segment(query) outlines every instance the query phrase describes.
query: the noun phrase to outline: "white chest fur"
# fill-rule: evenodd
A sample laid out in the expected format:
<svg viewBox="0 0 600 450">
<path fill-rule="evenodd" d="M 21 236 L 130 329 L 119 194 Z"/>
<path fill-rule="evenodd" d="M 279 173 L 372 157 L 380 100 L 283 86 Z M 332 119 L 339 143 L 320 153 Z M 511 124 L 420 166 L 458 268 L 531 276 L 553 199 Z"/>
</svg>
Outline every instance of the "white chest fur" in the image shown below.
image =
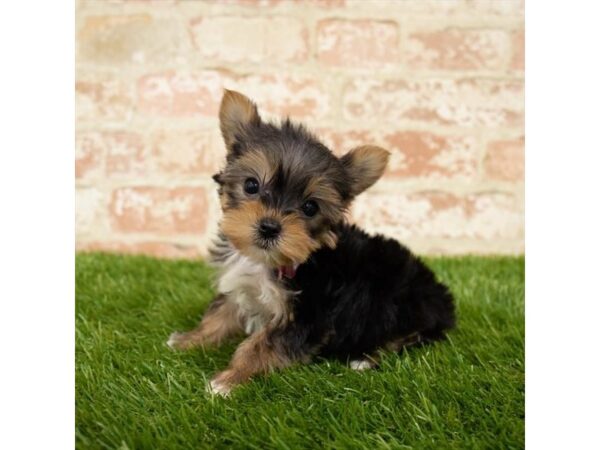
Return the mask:
<svg viewBox="0 0 600 450">
<path fill-rule="evenodd" d="M 275 280 L 270 269 L 261 264 L 255 262 L 235 251 L 217 264 L 221 271 L 217 286 L 219 292 L 225 294 L 229 301 L 235 302 L 239 309 L 239 318 L 247 334 L 251 334 L 261 329 L 268 323 L 272 321 L 278 322 L 287 319 L 288 311 L 288 299 L 291 293 Z"/>
</svg>

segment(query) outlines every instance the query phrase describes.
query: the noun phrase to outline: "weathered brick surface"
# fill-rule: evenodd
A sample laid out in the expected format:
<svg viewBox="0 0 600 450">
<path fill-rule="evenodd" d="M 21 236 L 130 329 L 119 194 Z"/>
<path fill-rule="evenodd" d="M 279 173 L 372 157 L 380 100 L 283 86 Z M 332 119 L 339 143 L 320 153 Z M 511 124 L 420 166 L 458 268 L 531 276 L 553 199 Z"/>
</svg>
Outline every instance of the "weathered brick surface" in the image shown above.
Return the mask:
<svg viewBox="0 0 600 450">
<path fill-rule="evenodd" d="M 525 146 L 524 138 L 510 140 L 494 141 L 488 145 L 485 161 L 485 170 L 486 174 L 490 179 L 494 179 L 519 182 L 524 180 L 524 144 Z"/>
<path fill-rule="evenodd" d="M 140 112 L 144 114 L 167 117 L 186 117 L 203 116 L 215 120 L 224 88 L 242 90 L 260 104 L 264 112 L 275 115 L 288 115 L 300 118 L 321 118 L 327 115 L 330 109 L 330 97 L 322 81 L 316 78 L 295 75 L 275 74 L 235 76 L 228 72 L 207 70 L 198 72 L 170 72 L 147 75 L 139 79 L 137 85 Z"/>
<path fill-rule="evenodd" d="M 342 155 L 354 147 L 368 143 L 382 146 L 391 152 L 390 160 L 385 174 L 385 178 L 393 178 L 406 179 L 413 178 L 434 180 L 471 179 L 477 175 L 479 156 L 476 138 L 468 136 L 448 136 L 428 132 L 405 130 L 387 133 L 377 133 L 367 130 L 354 130 L 334 131 L 326 130 L 320 130 L 319 134 L 325 143 L 338 155 Z"/>
<path fill-rule="evenodd" d="M 368 78 L 360 78 L 352 81 L 345 87 L 343 99 L 343 114 L 349 120 L 379 120 L 390 124 L 404 120 L 434 125 L 451 125 L 463 127 L 490 127 L 511 126 L 518 127 L 522 125 L 524 116 L 523 83 L 519 81 L 501 81 L 485 79 L 461 79 L 395 80 L 381 81 Z"/>
<path fill-rule="evenodd" d="M 193 73 L 170 71 L 146 75 L 140 78 L 137 83 L 138 107 L 141 112 L 150 115 L 183 117 L 201 115 L 209 117 L 213 117 L 217 115 L 220 100 L 227 76 L 219 71 L 208 70 Z"/>
<path fill-rule="evenodd" d="M 251 75 L 237 80 L 231 87 L 244 92 L 259 103 L 263 112 L 277 116 L 289 116 L 303 120 L 308 119 L 312 120 L 325 118 L 331 111 L 331 95 L 326 86 L 326 80 L 321 79 L 317 76 L 313 77 L 308 77 L 301 75 L 284 75 L 274 74 L 272 75 Z"/>
<path fill-rule="evenodd" d="M 173 0 L 79 0 L 76 4 L 75 164 L 77 248 L 172 257 L 203 256 L 220 215 L 214 182 L 209 178 L 223 166 L 225 149 L 219 133 L 217 116 L 223 89 L 236 89 L 255 99 L 265 120 L 288 116 L 308 124 L 338 156 L 357 145 L 376 144 L 391 151 L 390 163 L 381 181 L 359 199 L 352 210 L 353 218 L 372 232 L 382 232 L 401 239 L 419 251 L 440 253 L 489 252 L 513 253 L 523 251 L 524 123 L 524 0 L 302 0 L 208 0 L 200 2 Z"/>
<path fill-rule="evenodd" d="M 75 116 L 77 121 L 125 121 L 131 118 L 134 105 L 134 90 L 125 77 L 121 78 L 116 75 L 107 74 L 103 72 L 86 72 L 78 72 L 75 87 Z"/>
<path fill-rule="evenodd" d="M 92 187 L 76 188 L 75 203 L 76 208 L 75 223 L 78 236 L 92 235 L 96 233 L 105 234 L 108 230 L 106 215 L 106 211 L 107 199 L 105 194 L 100 188 Z"/>
<path fill-rule="evenodd" d="M 102 138 L 98 133 L 82 132 L 76 133 L 75 148 L 75 174 L 77 179 L 93 178 L 98 177 L 103 175 L 103 162 L 105 158 L 105 148 L 102 142 Z"/>
<path fill-rule="evenodd" d="M 460 196 L 445 192 L 426 191 L 413 193 L 393 192 L 368 192 L 358 199 L 353 209 L 353 217 L 360 223 L 369 229 L 384 229 L 400 239 L 425 238 L 463 238 L 489 240 L 494 239 L 517 239 L 523 233 L 523 211 L 519 200 L 512 195 L 498 192 L 486 192 Z"/>
<path fill-rule="evenodd" d="M 474 70 L 485 69 L 489 70 L 502 69 L 510 53 L 511 38 L 508 32 L 501 30 L 462 29 L 454 28 L 446 28 L 441 30 L 425 31 L 414 31 L 410 33 L 404 47 L 405 60 L 408 65 L 417 69 L 446 70 Z"/>
<path fill-rule="evenodd" d="M 217 130 L 211 132 L 191 130 L 170 130 L 168 131 L 160 131 L 151 135 L 148 150 L 150 156 L 154 162 L 153 167 L 155 173 L 161 173 L 169 175 L 189 175 L 206 177 L 215 173 L 223 166 L 225 158 L 225 147 Z"/>
<path fill-rule="evenodd" d="M 77 59 L 81 62 L 90 62 L 107 65 L 136 64 L 179 63 L 186 62 L 190 56 L 189 47 L 185 28 L 181 27 L 178 21 L 155 19 L 150 14 L 138 14 L 136 15 L 122 15 L 90 16 L 85 19 L 79 29 L 77 38 L 78 46 Z"/>
<path fill-rule="evenodd" d="M 515 31 L 512 35 L 512 55 L 510 68 L 516 71 L 523 71 L 525 68 L 525 34 L 524 30 Z"/>
<path fill-rule="evenodd" d="M 468 7 L 472 13 L 478 14 L 489 14 L 508 17 L 514 16 L 519 17 L 524 15 L 525 0 L 473 0 L 468 3 Z"/>
<path fill-rule="evenodd" d="M 192 176 L 203 177 L 216 172 L 223 163 L 225 155 L 225 148 L 217 132 L 182 129 L 174 130 L 154 130 L 145 134 L 129 131 L 91 131 L 79 133 L 76 139 L 76 177 L 84 180 L 104 178 L 109 179 L 147 178 L 183 176 Z"/>
<path fill-rule="evenodd" d="M 200 234 L 204 232 L 206 227 L 207 203 L 206 194 L 204 188 L 186 187 L 167 188 L 157 187 L 128 187 L 116 189 L 112 194 L 109 210 L 113 230 L 124 232 L 155 232 L 165 234 L 177 233 Z"/>
<path fill-rule="evenodd" d="M 348 65 L 353 66 L 372 67 L 394 64 L 398 56 L 398 27 L 396 23 L 391 21 L 348 20 L 329 19 L 319 22 L 317 32 L 317 52 L 319 61 L 327 65 L 341 66 Z"/>
<path fill-rule="evenodd" d="M 269 17 L 226 16 L 204 17 L 194 19 L 190 25 L 194 43 L 201 57 L 228 62 L 238 62 L 242 61 L 257 62 L 267 62 L 300 61 L 306 59 L 308 55 L 308 30 L 302 21 L 294 18 Z M 252 35 L 252 39 L 247 38 Z"/>
</svg>

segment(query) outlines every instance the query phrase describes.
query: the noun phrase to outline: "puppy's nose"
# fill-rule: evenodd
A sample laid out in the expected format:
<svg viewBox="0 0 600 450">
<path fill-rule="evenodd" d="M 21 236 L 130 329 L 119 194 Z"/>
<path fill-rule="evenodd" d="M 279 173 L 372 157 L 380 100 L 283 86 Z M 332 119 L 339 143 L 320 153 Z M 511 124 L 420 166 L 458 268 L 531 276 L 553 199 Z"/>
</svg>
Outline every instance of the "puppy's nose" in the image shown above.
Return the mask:
<svg viewBox="0 0 600 450">
<path fill-rule="evenodd" d="M 260 221 L 258 228 L 258 230 L 262 238 L 267 239 L 272 239 L 278 236 L 281 230 L 281 226 L 279 222 L 273 219 L 265 218 Z"/>
</svg>

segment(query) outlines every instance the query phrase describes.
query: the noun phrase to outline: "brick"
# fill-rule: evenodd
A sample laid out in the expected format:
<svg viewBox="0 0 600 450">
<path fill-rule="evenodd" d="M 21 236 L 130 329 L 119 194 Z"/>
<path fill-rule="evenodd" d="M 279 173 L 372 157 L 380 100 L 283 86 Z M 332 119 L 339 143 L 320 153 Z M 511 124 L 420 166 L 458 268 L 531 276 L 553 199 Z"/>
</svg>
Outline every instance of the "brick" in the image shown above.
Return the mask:
<svg viewBox="0 0 600 450">
<path fill-rule="evenodd" d="M 144 140 L 138 133 L 112 132 L 105 134 L 108 155 L 106 165 L 106 173 L 108 177 L 184 175 L 193 175 L 204 176 L 215 173 L 222 164 L 225 158 L 225 148 L 219 134 L 205 131 L 187 130 L 162 130 L 152 133 L 148 133 Z"/>
<path fill-rule="evenodd" d="M 102 144 L 102 140 L 99 133 L 91 132 L 76 132 L 75 147 L 75 173 L 77 179 L 87 179 L 100 177 L 103 173 L 103 164 L 105 157 L 105 148 Z"/>
<path fill-rule="evenodd" d="M 479 15 L 484 14 L 494 15 L 507 17 L 514 16 L 524 16 L 525 0 L 471 0 L 467 6 L 473 14 Z"/>
<path fill-rule="evenodd" d="M 203 0 L 206 2 L 214 4 L 236 5 L 248 7 L 270 8 L 282 6 L 291 6 L 293 8 L 297 7 L 289 0 Z M 321 8 L 331 8 L 344 6 L 346 0 L 303 0 L 302 3 Z"/>
<path fill-rule="evenodd" d="M 510 52 L 511 39 L 507 32 L 499 30 L 490 30 L 468 29 L 447 28 L 442 30 L 424 31 L 414 31 L 409 34 L 406 43 L 402 46 L 404 59 L 409 67 L 417 69 L 446 70 L 471 70 L 486 69 L 490 70 L 503 68 Z"/>
<path fill-rule="evenodd" d="M 110 241 L 101 241 L 79 242 L 76 244 L 77 251 L 94 252 L 98 251 L 123 254 L 139 254 L 162 258 L 177 259 L 184 258 L 188 259 L 200 256 L 198 248 L 194 246 L 167 242 L 155 242 L 151 241 L 135 242 L 122 242 Z"/>
<path fill-rule="evenodd" d="M 397 58 L 398 34 L 398 27 L 395 22 L 387 21 L 355 20 L 326 19 L 317 24 L 317 56 L 320 63 L 336 66 L 349 66 L 372 67 L 383 66 L 395 63 Z"/>
<path fill-rule="evenodd" d="M 453 125 L 467 127 L 479 127 L 522 126 L 524 118 L 524 90 L 522 81 L 503 81 L 480 79 L 466 79 L 458 80 L 440 79 L 405 81 L 401 80 L 381 81 L 358 77 L 347 85 L 343 97 L 343 114 L 347 120 L 367 120 L 394 123 L 401 120 L 408 120 L 428 124 Z"/>
<path fill-rule="evenodd" d="M 344 131 L 320 130 L 318 134 L 326 144 L 339 156 L 359 145 L 370 144 L 382 146 L 392 153 L 384 177 L 389 178 L 444 180 L 457 179 L 473 179 L 477 174 L 479 154 L 475 138 L 467 136 L 445 136 L 423 131 L 402 131 L 387 133 L 353 129 Z"/>
<path fill-rule="evenodd" d="M 486 176 L 491 179 L 507 181 L 523 181 L 525 168 L 524 153 L 524 137 L 513 140 L 502 140 L 489 143 L 484 163 Z"/>
<path fill-rule="evenodd" d="M 185 26 L 174 20 L 155 19 L 146 13 L 135 15 L 115 15 L 93 16 L 87 17 L 78 32 L 77 47 L 77 58 L 79 62 L 90 62 L 96 64 L 116 65 L 121 64 L 144 64 L 187 63 L 189 54 L 188 43 Z"/>
<path fill-rule="evenodd" d="M 424 17 L 429 18 L 437 16 L 441 18 L 446 18 L 453 15 L 463 14 L 468 10 L 467 2 L 460 0 L 371 0 L 367 1 L 361 0 L 347 0 L 347 6 L 351 7 L 355 11 L 360 11 L 362 15 L 370 14 L 374 11 L 385 11 L 387 15 L 402 14 L 400 15 L 413 14 L 421 15 Z"/>
<path fill-rule="evenodd" d="M 225 146 L 218 131 L 212 132 L 189 130 L 171 130 L 153 134 L 150 146 L 150 151 L 155 163 L 155 171 L 159 173 L 191 175 L 211 175 L 217 172 L 225 162 Z"/>
<path fill-rule="evenodd" d="M 250 17 L 218 16 L 198 18 L 192 21 L 191 28 L 194 44 L 202 57 L 227 62 L 275 62 L 302 61 L 308 57 L 308 30 L 299 19 L 284 17 Z"/>
<path fill-rule="evenodd" d="M 80 73 L 77 78 L 75 88 L 75 100 L 76 100 L 75 111 L 76 121 L 95 121 L 101 119 L 119 121 L 125 121 L 130 119 L 132 115 L 134 100 L 133 88 L 126 82 L 124 78 L 113 75 L 92 73 L 88 72 L 84 75 Z"/>
<path fill-rule="evenodd" d="M 146 75 L 140 78 L 137 83 L 138 105 L 141 112 L 152 115 L 181 117 L 198 116 L 216 117 L 225 85 L 230 78 L 218 71 L 181 72 L 170 71 L 161 73 Z"/>
<path fill-rule="evenodd" d="M 406 131 L 401 131 L 388 134 L 384 137 L 385 147 L 392 152 L 386 175 L 404 178 L 453 179 L 472 179 L 477 175 L 478 153 L 476 140 L 471 137 L 451 137 L 438 135 L 428 132 Z"/>
<path fill-rule="evenodd" d="M 277 118 L 288 116 L 294 118 L 315 120 L 320 119 L 328 115 L 331 109 L 331 94 L 324 84 L 323 80 L 307 77 L 287 75 L 251 75 L 240 79 L 233 83 L 232 87 L 244 93 L 257 102 L 260 111 L 267 116 L 271 115 Z"/>
<path fill-rule="evenodd" d="M 524 30 L 520 30 L 516 31 L 512 34 L 512 56 L 510 66 L 511 69 L 519 71 L 525 71 L 525 34 Z"/>
<path fill-rule="evenodd" d="M 383 146 L 383 138 L 381 134 L 367 130 L 359 129 L 345 130 L 341 130 L 326 128 L 317 128 L 313 130 L 318 138 L 338 157 L 343 155 L 353 148 L 362 145 L 370 144 Z"/>
<path fill-rule="evenodd" d="M 209 70 L 196 72 L 177 72 L 171 71 L 142 76 L 137 82 L 139 110 L 148 115 L 179 117 L 202 116 L 216 119 L 224 88 L 239 90 L 257 102 L 261 112 L 278 116 L 318 119 L 328 115 L 331 105 L 331 95 L 324 85 L 324 81 L 313 78 L 287 74 L 234 76 L 229 73 Z"/>
<path fill-rule="evenodd" d="M 144 144 L 142 137 L 136 133 L 117 131 L 119 132 L 112 132 L 104 133 L 105 143 L 107 152 L 106 161 L 106 175 L 110 177 L 123 174 L 145 174 L 146 170 L 144 170 L 145 166 Z"/>
<path fill-rule="evenodd" d="M 112 4 L 128 4 L 126 3 L 134 4 L 138 3 L 147 4 L 153 7 L 159 7 L 163 6 L 168 7 L 177 4 L 181 0 L 103 0 Z"/>
<path fill-rule="evenodd" d="M 368 18 L 374 11 L 379 12 L 384 11 L 387 17 L 403 17 L 407 15 L 418 15 L 420 20 L 426 21 L 435 20 L 447 20 L 455 17 L 473 19 L 480 21 L 487 16 L 496 17 L 507 17 L 512 18 L 524 16 L 524 0 L 345 0 L 346 10 L 351 10 L 352 14 Z"/>
<path fill-rule="evenodd" d="M 281 4 L 287 0 L 204 0 L 208 3 L 226 5 L 236 5 L 250 7 L 262 7 L 269 8 L 281 5 Z"/>
<path fill-rule="evenodd" d="M 153 232 L 165 234 L 179 233 L 202 234 L 206 228 L 208 205 L 205 190 L 200 187 L 177 187 L 173 188 L 153 187 L 128 187 L 116 189 L 113 193 L 109 207 L 112 229 L 121 232 Z"/>
<path fill-rule="evenodd" d="M 405 193 L 397 191 L 386 192 L 368 191 L 357 198 L 352 212 L 355 220 L 369 230 L 389 233 L 400 239 L 423 238 L 458 238 L 487 240 L 494 239 L 517 239 L 522 237 L 524 225 L 522 201 L 510 194 L 495 192 L 487 192 L 460 196 L 443 192 L 425 192 Z"/>
<path fill-rule="evenodd" d="M 324 8 L 331 8 L 342 7 L 346 5 L 346 0 L 306 0 L 306 3 L 312 6 L 314 6 Z"/>
<path fill-rule="evenodd" d="M 81 134 L 81 143 L 82 151 L 88 148 L 96 155 L 95 160 L 96 164 L 94 174 L 98 176 L 107 177 L 111 178 L 117 176 L 144 175 L 148 174 L 146 157 L 145 144 L 141 134 L 123 131 L 88 131 Z M 87 167 L 87 161 L 90 157 L 87 157 L 76 161 L 76 169 L 78 164 L 82 165 L 85 170 Z M 90 177 L 87 171 L 81 175 L 89 179 Z"/>
<path fill-rule="evenodd" d="M 92 234 L 96 232 L 104 233 L 107 229 L 107 223 L 105 219 L 106 203 L 106 196 L 100 189 L 93 187 L 87 187 L 85 188 L 77 188 L 75 194 L 75 227 L 77 236 Z"/>
<path fill-rule="evenodd" d="M 204 176 L 215 173 L 221 166 L 225 158 L 225 148 L 218 131 L 181 130 L 160 130 L 143 134 L 126 131 L 98 131 L 82 133 L 77 139 L 76 152 L 76 173 L 78 178 L 97 178 L 103 176 L 120 179 L 172 175 L 193 175 Z"/>
</svg>

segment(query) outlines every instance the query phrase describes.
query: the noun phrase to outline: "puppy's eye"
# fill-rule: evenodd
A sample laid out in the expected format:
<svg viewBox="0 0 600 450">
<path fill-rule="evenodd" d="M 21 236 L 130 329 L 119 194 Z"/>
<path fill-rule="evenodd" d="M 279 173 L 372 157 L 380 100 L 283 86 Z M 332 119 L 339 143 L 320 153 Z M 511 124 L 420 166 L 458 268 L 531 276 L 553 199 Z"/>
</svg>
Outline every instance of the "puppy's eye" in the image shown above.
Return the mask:
<svg viewBox="0 0 600 450">
<path fill-rule="evenodd" d="M 315 216 L 319 209 L 318 205 L 315 201 L 311 200 L 307 200 L 301 207 L 301 208 L 303 212 L 307 217 L 311 217 Z"/>
<path fill-rule="evenodd" d="M 259 189 L 259 181 L 254 178 L 249 178 L 245 180 L 244 185 L 244 191 L 248 194 L 254 194 L 258 193 Z"/>
</svg>

